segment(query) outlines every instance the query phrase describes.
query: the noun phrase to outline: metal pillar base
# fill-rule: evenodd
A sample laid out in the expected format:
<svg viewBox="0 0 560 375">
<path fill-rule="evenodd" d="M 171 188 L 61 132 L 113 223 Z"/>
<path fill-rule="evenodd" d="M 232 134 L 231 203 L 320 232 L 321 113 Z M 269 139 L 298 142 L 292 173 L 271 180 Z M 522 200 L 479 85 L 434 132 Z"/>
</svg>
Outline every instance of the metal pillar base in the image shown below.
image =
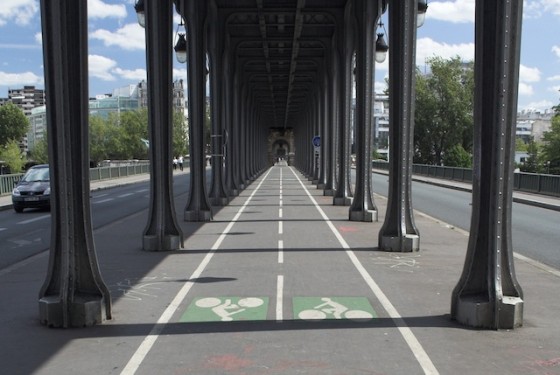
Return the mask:
<svg viewBox="0 0 560 375">
<path fill-rule="evenodd" d="M 419 250 L 420 236 L 413 234 L 405 234 L 402 238 L 397 236 L 381 236 L 379 240 L 379 249 L 384 251 L 393 252 L 414 252 Z"/>
<path fill-rule="evenodd" d="M 336 191 L 333 189 L 325 189 L 323 193 L 324 196 L 334 196 Z"/>
<path fill-rule="evenodd" d="M 103 297 L 95 296 L 74 295 L 74 299 L 69 306 L 65 306 L 62 301 L 58 296 L 52 296 L 44 297 L 39 300 L 39 314 L 41 323 L 50 327 L 65 327 L 64 318 L 65 313 L 64 308 L 68 309 L 70 321 L 67 323 L 71 327 L 82 327 L 91 326 L 102 323 L 106 318 L 105 301 Z"/>
<path fill-rule="evenodd" d="M 245 189 L 246 187 L 246 185 L 242 183 L 240 184 L 239 185 L 239 190 L 241 191 Z"/>
<path fill-rule="evenodd" d="M 362 211 L 350 211 L 349 218 L 350 221 L 373 222 L 378 220 L 378 213 L 377 211 L 369 210 L 364 210 Z"/>
<path fill-rule="evenodd" d="M 317 183 L 317 189 L 324 189 L 325 187 L 325 183 Z"/>
<path fill-rule="evenodd" d="M 510 297 L 504 296 L 502 301 L 498 301 L 498 313 L 496 321 L 494 319 L 494 304 L 489 302 L 487 296 L 483 295 L 476 295 L 474 296 L 465 296 L 457 298 L 455 309 L 456 313 L 455 320 L 462 324 L 476 328 L 505 329 L 511 329 L 522 326 L 523 320 L 523 300 L 518 297 Z"/>
<path fill-rule="evenodd" d="M 317 185 L 319 181 L 320 180 L 314 179 L 312 181 L 312 185 Z"/>
<path fill-rule="evenodd" d="M 231 197 L 235 197 L 239 195 L 239 190 L 237 189 L 231 189 L 230 192 L 229 191 Z"/>
<path fill-rule="evenodd" d="M 211 221 L 212 217 L 212 212 L 210 211 L 197 210 L 193 210 L 191 211 L 185 211 L 184 217 L 184 221 L 197 222 L 206 222 Z"/>
<path fill-rule="evenodd" d="M 333 205 L 338 206 L 349 206 L 352 204 L 353 198 L 351 197 L 335 197 L 333 200 Z"/>
<path fill-rule="evenodd" d="M 213 197 L 215 198 L 210 198 L 210 201 L 213 206 L 217 206 L 221 207 L 225 206 L 229 203 L 229 199 L 226 197 Z"/>
<path fill-rule="evenodd" d="M 181 235 L 166 235 L 162 238 L 156 235 L 149 235 L 145 234 L 143 238 L 143 250 L 148 251 L 169 251 L 176 250 L 181 248 Z"/>
</svg>

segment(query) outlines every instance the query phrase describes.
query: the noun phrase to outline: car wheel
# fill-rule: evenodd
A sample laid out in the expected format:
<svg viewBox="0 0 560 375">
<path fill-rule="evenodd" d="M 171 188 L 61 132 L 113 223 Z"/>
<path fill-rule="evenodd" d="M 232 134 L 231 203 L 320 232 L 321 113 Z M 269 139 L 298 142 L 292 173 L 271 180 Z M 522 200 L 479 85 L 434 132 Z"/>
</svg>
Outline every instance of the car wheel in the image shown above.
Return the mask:
<svg viewBox="0 0 560 375">
<path fill-rule="evenodd" d="M 22 206 L 18 205 L 14 205 L 13 207 L 15 211 L 15 212 L 20 213 L 22 213 L 24 209 Z"/>
</svg>

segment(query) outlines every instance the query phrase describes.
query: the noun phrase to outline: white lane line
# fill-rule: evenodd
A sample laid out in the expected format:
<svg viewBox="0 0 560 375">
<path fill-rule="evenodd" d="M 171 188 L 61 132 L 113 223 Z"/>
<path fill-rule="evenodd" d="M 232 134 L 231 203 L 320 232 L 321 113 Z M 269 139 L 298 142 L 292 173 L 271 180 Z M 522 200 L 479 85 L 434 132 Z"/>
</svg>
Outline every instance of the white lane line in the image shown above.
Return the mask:
<svg viewBox="0 0 560 375">
<path fill-rule="evenodd" d="M 106 199 L 105 199 L 93 202 L 90 204 L 99 204 L 107 202 L 112 201 L 115 199 L 113 198 L 108 198 Z"/>
<path fill-rule="evenodd" d="M 279 218 L 282 218 L 283 216 L 283 209 L 281 208 L 279 208 Z"/>
<path fill-rule="evenodd" d="M 133 193 L 124 193 L 126 194 L 119 195 L 118 198 L 122 198 L 127 197 L 135 194 Z"/>
<path fill-rule="evenodd" d="M 279 221 L 278 234 L 281 234 L 279 235 L 283 234 L 283 221 Z"/>
<path fill-rule="evenodd" d="M 283 205 L 283 201 L 281 198 L 279 201 L 279 206 L 282 207 Z"/>
<path fill-rule="evenodd" d="M 135 193 L 142 193 L 150 190 L 146 188 L 147 189 L 144 189 L 136 190 Z"/>
<path fill-rule="evenodd" d="M 439 374 L 432 361 L 412 331 L 384 293 L 367 271 L 350 247 L 315 200 L 301 180 L 296 174 L 290 166 L 290 169 L 324 220 L 338 240 L 341 245 L 360 274 L 388 314 L 391 318 L 411 350 L 416 359 L 422 368 L 425 374 Z"/>
<path fill-rule="evenodd" d="M 15 224 L 21 225 L 26 224 L 37 221 L 48 218 L 50 218 L 50 215 L 44 215 L 42 216 L 36 217 L 32 219 L 25 220 L 20 222 L 18 222 Z"/>
<path fill-rule="evenodd" d="M 278 275 L 277 280 L 277 288 L 276 309 L 276 320 L 280 322 L 283 321 L 283 294 L 284 276 L 282 275 Z"/>
<path fill-rule="evenodd" d="M 148 335 L 144 339 L 120 374 L 125 375 L 131 375 L 135 374 L 155 343 L 159 336 L 183 301 L 192 287 L 195 283 L 191 281 L 187 281 L 182 287 L 155 324 Z M 197 280 L 200 276 L 223 241 L 251 200 L 257 192 L 270 173 L 270 169 L 256 188 L 240 208 L 235 216 L 227 226 L 197 268 L 189 278 L 189 280 Z"/>
<path fill-rule="evenodd" d="M 279 264 L 283 264 L 284 262 L 284 253 L 283 248 L 284 250 L 284 245 L 283 240 L 279 240 L 278 243 L 278 262 Z"/>
<path fill-rule="evenodd" d="M 104 193 L 102 194 L 96 194 L 95 197 L 92 198 L 98 198 L 103 197 L 109 195 L 108 193 Z"/>
<path fill-rule="evenodd" d="M 7 228 L 0 228 L 0 232 L 1 231 L 7 230 Z"/>
</svg>

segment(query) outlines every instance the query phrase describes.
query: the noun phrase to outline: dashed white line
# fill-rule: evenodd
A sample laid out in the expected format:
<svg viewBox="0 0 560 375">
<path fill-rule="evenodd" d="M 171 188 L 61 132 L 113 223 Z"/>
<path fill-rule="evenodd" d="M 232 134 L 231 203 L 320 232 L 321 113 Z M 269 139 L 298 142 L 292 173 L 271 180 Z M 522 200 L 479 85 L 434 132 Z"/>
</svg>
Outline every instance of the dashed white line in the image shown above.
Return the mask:
<svg viewBox="0 0 560 375">
<path fill-rule="evenodd" d="M 283 240 L 279 240 L 278 243 L 278 262 L 279 264 L 283 264 L 284 260 L 284 253 L 283 248 L 284 250 L 284 245 Z"/>
<path fill-rule="evenodd" d="M 279 208 L 279 218 L 282 218 L 283 216 L 283 209 L 281 208 Z"/>
<path fill-rule="evenodd" d="M 279 235 L 283 234 L 283 221 L 279 221 L 278 234 L 281 234 Z"/>
<path fill-rule="evenodd" d="M 146 188 L 147 189 L 144 189 L 136 190 L 135 193 L 142 193 L 150 190 Z"/>
<path fill-rule="evenodd" d="M 277 280 L 277 288 L 276 309 L 276 320 L 280 322 L 283 321 L 283 294 L 284 276 L 282 275 L 278 275 Z"/>
<path fill-rule="evenodd" d="M 423 370 L 425 374 L 435 375 L 439 373 L 425 350 L 399 313 L 359 260 L 348 244 L 341 235 L 298 176 L 296 174 L 290 166 L 290 169 L 324 220 L 338 240 L 353 264 L 373 293 L 391 318 Z"/>
<path fill-rule="evenodd" d="M 127 197 L 135 194 L 133 193 L 124 193 L 126 194 L 119 195 L 118 198 L 122 198 Z"/>
<path fill-rule="evenodd" d="M 48 218 L 50 218 L 50 215 L 42 215 L 44 216 L 34 217 L 36 218 L 26 220 L 19 222 L 15 223 L 19 225 L 26 224 L 37 221 Z"/>
<path fill-rule="evenodd" d="M 0 228 L 0 232 L 1 231 L 7 230 L 7 228 Z"/>
<path fill-rule="evenodd" d="M 187 281 L 181 288 L 175 297 L 165 310 L 149 333 L 144 339 L 127 364 L 125 368 L 121 371 L 121 375 L 134 375 L 136 372 L 165 328 L 178 308 L 186 297 L 188 293 L 195 283 L 194 281 Z M 210 251 L 205 257 L 193 273 L 188 280 L 194 280 L 200 277 L 200 276 L 209 263 L 211 259 L 243 212 L 268 176 L 272 169 L 270 169 L 256 188 L 240 208 L 237 213 L 224 230 L 212 247 Z"/>
<path fill-rule="evenodd" d="M 99 204 L 107 202 L 112 201 L 115 199 L 113 198 L 108 198 L 106 199 L 105 199 L 93 202 L 90 204 Z"/>
</svg>

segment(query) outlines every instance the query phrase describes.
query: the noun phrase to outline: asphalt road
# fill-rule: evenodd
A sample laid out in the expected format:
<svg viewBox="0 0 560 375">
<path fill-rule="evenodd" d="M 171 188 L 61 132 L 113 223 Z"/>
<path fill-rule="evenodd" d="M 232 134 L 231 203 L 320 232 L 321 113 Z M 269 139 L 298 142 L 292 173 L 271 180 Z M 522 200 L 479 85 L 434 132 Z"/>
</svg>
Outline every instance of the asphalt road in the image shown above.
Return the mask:
<svg viewBox="0 0 560 375">
<path fill-rule="evenodd" d="M 512 238 L 513 250 L 518 253 L 560 270 L 560 212 L 518 203 L 513 203 Z M 469 231 L 471 214 L 471 193 L 441 187 L 419 182 L 413 180 L 412 191 L 414 209 L 422 212 L 463 230 Z M 388 185 L 388 179 L 386 175 L 373 174 L 373 192 L 387 197 Z"/>
<path fill-rule="evenodd" d="M 560 233 L 558 226 L 560 222 L 560 212 L 514 203 L 513 210 L 513 245 L 514 251 L 560 270 Z M 50 212 L 35 210 L 27 210 L 20 214 L 9 210 L 0 212 L 0 270 L 21 260 L 46 250 L 49 246 L 50 232 Z M 413 205 L 415 209 L 468 232 L 470 225 L 471 203 L 471 193 L 440 187 L 413 181 Z M 93 227 L 97 229 L 117 222 L 133 214 L 148 208 L 149 195 L 149 182 L 140 183 L 92 192 L 91 200 Z M 373 174 L 373 191 L 386 197 L 388 188 L 388 179 L 385 175 Z M 186 194 L 189 175 L 175 175 L 174 192 L 177 199 Z"/>
</svg>

